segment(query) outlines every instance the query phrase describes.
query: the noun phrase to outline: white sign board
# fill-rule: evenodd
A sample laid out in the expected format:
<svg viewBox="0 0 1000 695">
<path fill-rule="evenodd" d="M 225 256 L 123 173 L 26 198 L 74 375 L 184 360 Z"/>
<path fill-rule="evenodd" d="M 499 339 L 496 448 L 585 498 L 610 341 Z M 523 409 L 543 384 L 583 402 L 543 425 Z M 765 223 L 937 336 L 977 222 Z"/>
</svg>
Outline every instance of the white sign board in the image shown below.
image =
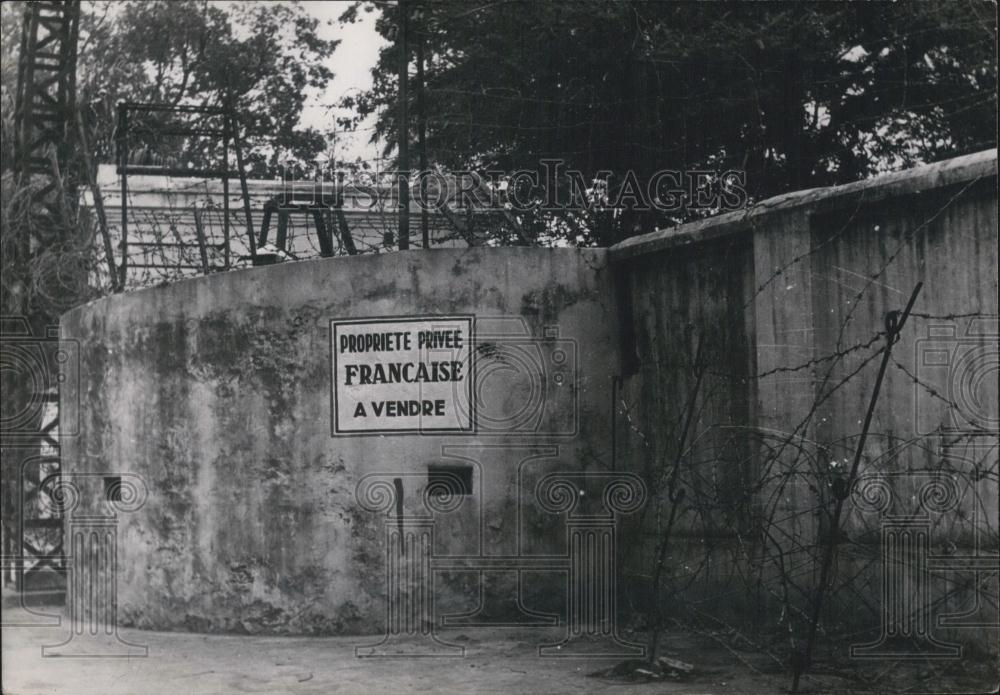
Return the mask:
<svg viewBox="0 0 1000 695">
<path fill-rule="evenodd" d="M 472 388 L 474 383 L 471 356 L 473 316 L 425 316 L 410 318 L 380 318 L 331 321 L 332 396 L 332 426 L 334 435 L 374 433 L 426 432 L 472 432 L 474 427 Z"/>
</svg>

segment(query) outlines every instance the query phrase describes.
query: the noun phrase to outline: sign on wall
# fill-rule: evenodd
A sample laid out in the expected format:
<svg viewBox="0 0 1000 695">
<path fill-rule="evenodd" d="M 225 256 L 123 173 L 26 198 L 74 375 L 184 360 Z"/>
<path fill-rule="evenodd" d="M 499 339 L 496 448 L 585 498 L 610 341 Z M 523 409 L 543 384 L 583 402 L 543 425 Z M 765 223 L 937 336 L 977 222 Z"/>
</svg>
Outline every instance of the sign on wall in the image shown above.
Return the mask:
<svg viewBox="0 0 1000 695">
<path fill-rule="evenodd" d="M 470 357 L 473 338 L 473 316 L 461 315 L 331 321 L 332 394 L 333 435 L 373 433 L 416 432 L 471 432 L 474 428 L 472 389 L 474 382 Z"/>
</svg>

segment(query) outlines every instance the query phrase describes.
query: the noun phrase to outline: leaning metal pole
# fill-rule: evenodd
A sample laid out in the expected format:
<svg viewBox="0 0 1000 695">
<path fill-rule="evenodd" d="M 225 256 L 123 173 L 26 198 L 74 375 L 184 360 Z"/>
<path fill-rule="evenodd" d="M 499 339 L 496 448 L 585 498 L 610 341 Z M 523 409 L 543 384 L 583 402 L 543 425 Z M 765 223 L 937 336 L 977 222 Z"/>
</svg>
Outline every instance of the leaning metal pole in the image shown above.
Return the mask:
<svg viewBox="0 0 1000 695">
<path fill-rule="evenodd" d="M 791 693 L 797 693 L 801 676 L 808 669 L 825 592 L 828 582 L 844 504 L 856 479 L 865 444 L 887 367 L 890 360 L 893 346 L 899 339 L 899 335 L 909 316 L 913 306 L 922 287 L 922 283 L 918 282 L 914 288 L 907 304 L 902 313 L 895 311 L 889 312 L 885 317 L 886 342 L 882 352 L 882 357 L 848 479 L 840 494 L 836 495 L 836 503 L 821 567 L 820 577 L 813 602 L 808 634 L 804 650 L 795 661 Z"/>
</svg>

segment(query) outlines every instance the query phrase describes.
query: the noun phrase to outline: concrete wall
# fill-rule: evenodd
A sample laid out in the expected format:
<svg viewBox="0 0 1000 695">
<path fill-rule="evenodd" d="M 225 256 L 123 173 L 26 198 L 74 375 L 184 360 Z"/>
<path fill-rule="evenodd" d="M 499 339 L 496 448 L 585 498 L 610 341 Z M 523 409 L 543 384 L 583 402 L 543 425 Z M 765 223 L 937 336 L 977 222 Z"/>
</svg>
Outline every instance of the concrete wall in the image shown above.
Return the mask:
<svg viewBox="0 0 1000 695">
<path fill-rule="evenodd" d="M 687 609 L 748 613 L 753 624 L 787 631 L 794 609 L 804 607 L 817 575 L 816 550 L 827 542 L 836 486 L 850 470 L 875 380 L 889 312 L 902 310 L 917 282 L 924 284 L 893 353 L 861 458 L 860 477 L 887 476 L 895 501 L 880 514 L 851 498 L 846 502 L 844 543 L 837 555 L 844 583 L 832 596 L 828 623 L 876 628 L 880 606 L 879 530 L 887 516 L 929 512 L 920 491 L 931 479 L 952 481 L 958 498 L 945 514 L 931 513 L 931 554 L 998 555 L 997 430 L 997 152 L 990 151 L 847 186 L 794 193 L 757 204 L 754 208 L 630 240 L 612 249 L 626 331 L 634 331 L 634 353 L 627 352 L 618 418 L 624 460 L 659 481 L 659 500 L 648 510 L 630 555 L 628 572 L 640 586 L 650 574 L 669 514 L 664 474 L 679 465 L 677 488 L 685 489 L 667 556 L 667 577 Z M 971 611 L 965 622 L 995 623 L 987 603 L 976 610 L 973 574 L 934 574 L 938 615 Z M 704 345 L 701 365 L 696 358 L 699 343 Z M 995 577 L 984 591 L 996 591 Z"/>
<path fill-rule="evenodd" d="M 66 314 L 61 330 L 81 343 L 82 433 L 65 448 L 67 470 L 142 474 L 151 492 L 145 507 L 122 519 L 120 608 L 124 623 L 151 627 L 288 632 L 376 631 L 384 609 L 382 517 L 360 510 L 354 486 L 370 472 L 403 479 L 407 510 L 417 510 L 429 463 L 458 462 L 473 466 L 476 490 L 437 531 L 440 553 L 473 555 L 562 552 L 562 520 L 532 508 L 532 485 L 543 471 L 628 469 L 643 474 L 655 497 L 625 529 L 626 606 L 645 615 L 649 580 L 672 506 L 667 498 L 675 466 L 674 495 L 683 490 L 665 563 L 678 610 L 746 614 L 757 627 L 787 632 L 806 611 L 837 492 L 857 446 L 885 337 L 886 315 L 902 309 L 918 281 L 924 285 L 893 354 L 861 459 L 861 477 L 889 476 L 895 503 L 874 513 L 853 496 L 847 504 L 837 566 L 847 569 L 824 618 L 829 626 L 878 627 L 880 528 L 885 517 L 925 511 L 927 480 L 955 485 L 957 499 L 942 513 L 932 514 L 932 552 L 981 557 L 997 553 L 997 158 L 994 150 L 843 187 L 792 193 L 741 211 L 626 241 L 609 250 L 454 249 L 302 262 L 221 274 L 102 300 Z M 544 415 L 534 426 L 490 435 L 330 437 L 329 319 L 475 313 L 480 334 L 525 331 L 547 349 L 546 327 L 558 327 L 560 341 L 572 341 L 573 377 L 545 391 Z M 517 411 L 531 389 L 523 374 L 502 363 L 479 392 L 500 413 Z M 443 573 L 435 591 L 446 611 L 474 610 L 480 586 L 475 572 Z M 935 610 L 983 623 L 966 570 L 954 570 Z M 563 596 L 552 578 L 534 574 L 522 597 L 533 610 L 557 610 Z M 512 573 L 487 579 L 484 613 L 500 617 L 515 604 Z"/>
<path fill-rule="evenodd" d="M 550 469 L 580 470 L 608 459 L 611 365 L 618 363 L 612 297 L 604 250 L 474 249 L 401 253 L 298 262 L 215 275 L 107 298 L 79 308 L 62 317 L 62 337 L 80 342 L 82 393 L 81 435 L 68 442 L 63 457 L 69 474 L 136 474 L 143 477 L 150 495 L 139 511 L 119 516 L 119 617 L 125 625 L 171 629 L 314 633 L 369 633 L 378 630 L 385 614 L 383 516 L 362 510 L 355 499 L 355 484 L 372 472 L 403 479 L 406 512 L 418 513 L 430 463 L 472 465 L 474 492 L 439 526 L 436 552 L 455 554 L 511 554 L 559 549 L 561 520 L 516 511 L 519 498 L 529 499 L 537 476 Z M 545 356 L 547 329 L 557 329 L 561 345 L 579 346 L 564 379 L 555 380 L 552 364 L 539 364 L 546 412 L 529 427 L 478 435 L 408 435 L 331 437 L 330 319 L 455 314 L 476 314 L 479 341 L 536 340 Z M 499 368 L 481 379 L 483 405 L 495 414 L 516 413 L 530 396 L 530 374 Z M 437 592 L 443 610 L 474 610 L 479 588 L 475 573 L 457 572 L 440 577 Z M 549 598 L 539 609 L 561 607 L 563 593 L 528 589 Z M 500 586 L 512 577 L 490 578 Z"/>
</svg>

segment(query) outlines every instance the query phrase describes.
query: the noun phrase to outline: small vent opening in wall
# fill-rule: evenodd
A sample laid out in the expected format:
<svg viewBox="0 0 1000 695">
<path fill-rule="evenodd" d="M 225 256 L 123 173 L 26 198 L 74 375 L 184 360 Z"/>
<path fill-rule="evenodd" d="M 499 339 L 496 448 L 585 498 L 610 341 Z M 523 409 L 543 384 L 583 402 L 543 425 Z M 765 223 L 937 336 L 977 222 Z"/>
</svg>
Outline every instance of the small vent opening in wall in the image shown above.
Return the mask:
<svg viewBox="0 0 1000 695">
<path fill-rule="evenodd" d="M 473 489 L 472 476 L 473 470 L 471 466 L 429 465 L 428 470 L 427 486 L 434 492 L 441 494 L 448 492 L 458 495 L 471 495 Z"/>
</svg>

